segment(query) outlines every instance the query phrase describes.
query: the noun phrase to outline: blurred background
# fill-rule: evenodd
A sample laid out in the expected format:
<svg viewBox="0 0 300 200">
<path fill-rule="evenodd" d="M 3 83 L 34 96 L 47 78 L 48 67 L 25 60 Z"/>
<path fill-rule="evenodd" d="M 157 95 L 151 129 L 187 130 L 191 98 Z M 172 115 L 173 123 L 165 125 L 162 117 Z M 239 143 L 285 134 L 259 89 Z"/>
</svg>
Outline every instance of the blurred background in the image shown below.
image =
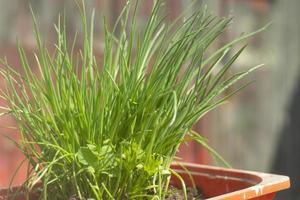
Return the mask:
<svg viewBox="0 0 300 200">
<path fill-rule="evenodd" d="M 298 76 L 300 60 L 300 15 L 299 11 L 300 5 L 300 0 L 196 0 L 199 5 L 207 5 L 213 14 L 220 16 L 234 15 L 234 20 L 230 29 L 224 33 L 223 37 L 217 41 L 216 48 L 244 32 L 250 32 L 259 28 L 272 21 L 272 25 L 264 32 L 248 40 L 248 47 L 235 64 L 234 70 L 245 69 L 264 62 L 265 67 L 254 74 L 249 78 L 257 81 L 232 99 L 225 105 L 207 115 L 195 128 L 198 132 L 209 138 L 210 143 L 233 167 L 257 171 L 274 172 L 292 176 L 292 182 L 295 188 L 286 193 L 284 199 L 300 199 L 299 193 L 296 188 L 300 185 L 297 180 L 300 179 L 300 138 L 297 120 L 300 115 L 299 107 L 297 101 L 300 97 Z M 68 34 L 73 35 L 76 30 L 80 28 L 80 19 L 73 0 L 0 0 L 0 58 L 7 57 L 9 64 L 18 69 L 19 63 L 16 46 L 16 37 L 21 41 L 28 52 L 35 50 L 34 37 L 32 33 L 32 20 L 28 4 L 31 4 L 41 26 L 42 34 L 50 44 L 55 38 L 53 25 L 57 20 L 58 13 L 65 12 L 67 17 L 67 26 Z M 15 122 L 8 116 L 1 116 L 0 121 L 0 187 L 7 186 L 12 175 L 23 158 L 12 142 L 8 140 L 5 136 L 18 140 L 18 131 L 13 128 Z M 96 8 L 97 12 L 96 16 L 95 45 L 100 55 L 103 47 L 102 38 L 102 26 L 101 16 L 106 16 L 111 24 L 115 21 L 125 1 L 121 0 L 86 0 L 87 8 Z M 187 161 L 202 163 L 209 163 L 213 162 L 199 146 L 193 144 L 182 147 L 179 154 Z M 167 0 L 166 8 L 170 19 L 174 18 L 191 2 L 186 0 Z M 141 9 L 141 24 L 151 9 L 151 1 L 142 0 Z M 15 178 L 14 184 L 21 183 L 25 175 L 23 168 Z M 0 88 L 4 88 L 4 80 L 0 78 Z M 4 106 L 5 102 L 0 99 L 0 105 Z"/>
</svg>

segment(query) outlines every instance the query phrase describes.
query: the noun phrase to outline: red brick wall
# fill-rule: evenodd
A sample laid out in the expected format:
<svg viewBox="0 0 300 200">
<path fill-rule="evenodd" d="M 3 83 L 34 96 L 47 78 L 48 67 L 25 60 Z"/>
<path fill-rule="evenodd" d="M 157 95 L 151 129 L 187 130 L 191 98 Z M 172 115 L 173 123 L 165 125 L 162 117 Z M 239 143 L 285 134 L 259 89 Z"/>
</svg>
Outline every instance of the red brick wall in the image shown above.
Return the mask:
<svg viewBox="0 0 300 200">
<path fill-rule="evenodd" d="M 12 176 L 23 159 L 24 161 L 24 157 L 20 151 L 16 147 L 13 142 L 5 137 L 9 137 L 14 140 L 19 141 L 19 133 L 15 128 L 11 128 L 16 126 L 14 121 L 12 117 L 8 115 L 0 116 L 0 187 L 4 187 L 8 185 Z M 6 56 L 12 66 L 19 66 L 17 55 L 17 50 L 9 45 L 5 45 L 6 47 L 0 48 L 0 56 L 2 57 Z M 25 177 L 26 171 L 24 166 L 16 176 L 14 180 L 13 184 L 19 184 L 23 181 Z M 0 80 L 0 88 L 1 90 L 5 89 L 5 82 L 3 77 L 1 75 Z M 0 106 L 6 107 L 7 103 L 4 99 L 0 99 Z"/>
</svg>

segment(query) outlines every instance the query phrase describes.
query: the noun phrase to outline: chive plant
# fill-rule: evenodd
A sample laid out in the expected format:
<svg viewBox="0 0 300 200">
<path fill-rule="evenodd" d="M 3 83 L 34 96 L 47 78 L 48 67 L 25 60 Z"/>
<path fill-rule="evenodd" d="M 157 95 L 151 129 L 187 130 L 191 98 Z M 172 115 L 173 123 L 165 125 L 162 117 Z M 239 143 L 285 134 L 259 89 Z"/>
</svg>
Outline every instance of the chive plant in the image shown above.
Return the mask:
<svg viewBox="0 0 300 200">
<path fill-rule="evenodd" d="M 38 71 L 34 71 L 26 56 L 22 45 L 18 45 L 20 59 L 23 69 L 22 75 L 11 68 L 4 59 L 2 63 L 7 66 L 0 71 L 7 83 L 7 88 L 2 91 L 2 97 L 9 103 L 9 107 L 4 109 L 15 118 L 23 140 L 18 145 L 30 163 L 28 178 L 24 185 L 29 191 L 39 185 L 41 190 L 41 199 L 69 199 L 73 197 L 77 199 L 164 199 L 169 195 L 168 190 L 171 175 L 179 176 L 170 167 L 180 144 L 192 139 L 200 143 L 219 159 L 223 160 L 206 142 L 204 138 L 192 130 L 193 125 L 208 112 L 222 104 L 240 89 L 225 94 L 224 91 L 259 66 L 229 76 L 227 72 L 245 48 L 234 50 L 235 45 L 262 30 L 243 35 L 212 52 L 208 50 L 216 39 L 227 29 L 233 19 L 213 17 L 204 7 L 193 12 L 193 5 L 173 22 L 165 21 L 164 0 L 155 0 L 152 11 L 144 27 L 138 25 L 139 2 L 135 1 L 128 1 L 121 13 L 114 27 L 110 27 L 104 18 L 103 22 L 104 32 L 104 49 L 102 58 L 95 57 L 93 44 L 94 22 L 94 11 L 88 19 L 85 7 L 79 3 L 79 11 L 81 15 L 83 37 L 67 38 L 64 23 L 60 19 L 55 27 L 57 34 L 57 41 L 55 45 L 55 51 L 50 53 L 40 35 L 37 21 L 34 16 L 34 31 L 38 50 L 34 55 Z M 78 52 L 74 47 L 80 42 L 82 47 Z M 244 88 L 244 84 L 237 88 Z"/>
</svg>

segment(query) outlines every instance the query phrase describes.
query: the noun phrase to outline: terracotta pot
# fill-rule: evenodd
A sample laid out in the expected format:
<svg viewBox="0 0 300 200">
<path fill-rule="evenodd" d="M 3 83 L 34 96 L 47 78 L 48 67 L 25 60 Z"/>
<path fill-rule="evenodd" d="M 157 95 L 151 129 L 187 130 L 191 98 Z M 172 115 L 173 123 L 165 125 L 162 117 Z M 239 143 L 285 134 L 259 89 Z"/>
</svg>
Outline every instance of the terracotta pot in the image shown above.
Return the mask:
<svg viewBox="0 0 300 200">
<path fill-rule="evenodd" d="M 184 180 L 186 185 L 192 187 L 192 182 L 189 174 L 192 175 L 194 181 L 197 187 L 206 199 L 213 200 L 245 200 L 249 199 L 254 200 L 270 200 L 274 198 L 277 192 L 286 189 L 290 187 L 290 181 L 288 177 L 284 176 L 256 172 L 222 168 L 188 163 L 182 163 L 180 164 L 173 164 L 172 168 L 176 170 L 181 176 Z M 181 188 L 181 183 L 178 178 L 172 177 L 171 184 L 178 188 Z M 188 170 L 189 172 L 185 171 Z"/>
<path fill-rule="evenodd" d="M 285 176 L 239 170 L 222 168 L 188 163 L 181 163 L 179 164 L 173 164 L 172 168 L 178 172 L 184 180 L 186 185 L 192 187 L 192 182 L 190 176 L 191 174 L 197 187 L 207 200 L 245 200 L 249 199 L 254 200 L 272 200 L 277 192 L 289 188 L 290 184 L 289 178 Z M 170 183 L 177 188 L 181 188 L 181 183 L 179 179 L 173 176 Z M 11 199 L 7 197 L 7 190 L 0 190 L 0 200 L 4 200 Z M 16 200 L 25 200 L 23 192 L 17 196 Z M 36 199 L 37 195 L 31 195 L 30 200 Z M 17 191 L 17 187 L 12 190 Z"/>
</svg>

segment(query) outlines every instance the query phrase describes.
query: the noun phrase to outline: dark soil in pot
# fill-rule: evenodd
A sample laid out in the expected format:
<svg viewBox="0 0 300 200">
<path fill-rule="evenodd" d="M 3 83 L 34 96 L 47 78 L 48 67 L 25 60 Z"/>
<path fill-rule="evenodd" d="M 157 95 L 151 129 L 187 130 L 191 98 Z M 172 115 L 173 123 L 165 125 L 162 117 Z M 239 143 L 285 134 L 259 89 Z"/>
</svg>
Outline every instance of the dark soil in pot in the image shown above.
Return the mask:
<svg viewBox="0 0 300 200">
<path fill-rule="evenodd" d="M 184 195 L 184 191 L 175 187 L 171 186 L 170 190 L 171 194 L 165 199 L 168 200 L 185 200 Z M 204 199 L 201 195 L 199 191 L 196 189 L 188 187 L 187 190 L 187 199 L 190 200 L 199 200 Z"/>
<path fill-rule="evenodd" d="M 171 186 L 169 190 L 170 190 L 170 195 L 166 197 L 166 199 L 164 200 L 185 200 L 184 195 L 184 191 L 175 187 Z M 187 190 L 187 200 L 200 200 L 204 199 L 201 195 L 199 191 L 196 189 L 188 187 Z M 71 200 L 81 200 L 80 198 L 75 195 L 68 199 Z"/>
</svg>

